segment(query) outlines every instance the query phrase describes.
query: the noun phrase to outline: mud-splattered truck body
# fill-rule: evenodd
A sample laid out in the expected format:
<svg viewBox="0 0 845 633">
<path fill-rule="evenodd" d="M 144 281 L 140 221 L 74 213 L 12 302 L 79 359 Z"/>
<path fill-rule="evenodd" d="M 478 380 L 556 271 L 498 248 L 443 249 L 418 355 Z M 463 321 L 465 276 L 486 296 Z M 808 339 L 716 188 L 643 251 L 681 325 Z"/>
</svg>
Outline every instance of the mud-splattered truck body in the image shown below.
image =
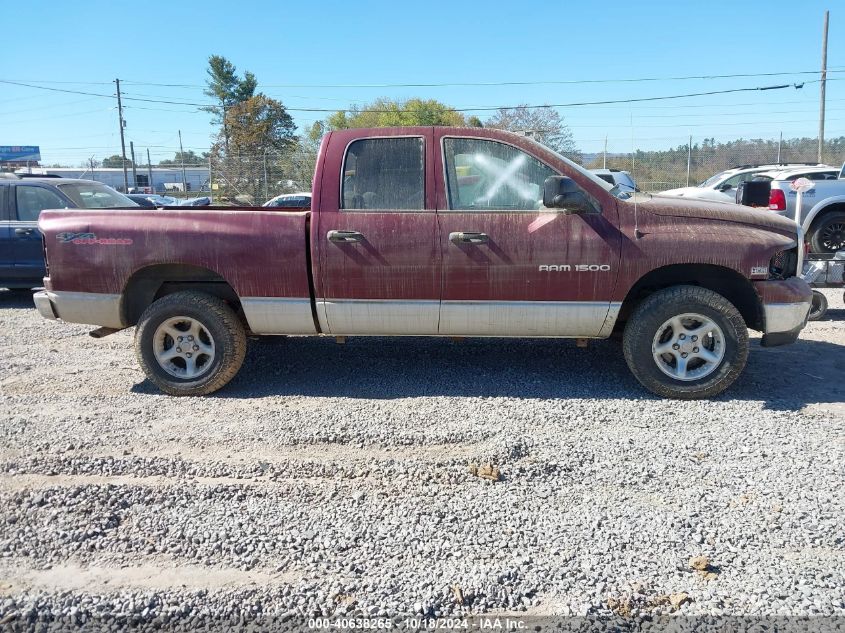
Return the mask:
<svg viewBox="0 0 845 633">
<path fill-rule="evenodd" d="M 51 210 L 41 216 L 48 268 L 44 291 L 36 295 L 36 305 L 44 317 L 101 326 L 100 334 L 136 325 L 136 353 L 149 378 L 169 394 L 198 396 L 218 389 L 235 375 L 244 357 L 245 332 L 257 335 L 567 337 L 581 339 L 621 337 L 626 360 L 639 381 L 659 395 L 690 398 L 712 396 L 728 387 L 743 369 L 748 350 L 747 327 L 763 332 L 763 346 L 794 342 L 806 321 L 812 291 L 798 276 L 803 252 L 802 230 L 793 222 L 774 214 L 734 205 L 622 192 L 554 152 L 524 136 L 484 129 L 416 127 L 334 131 L 325 136 L 317 159 L 310 211 L 289 212 L 260 208 L 194 208 L 158 210 Z"/>
</svg>

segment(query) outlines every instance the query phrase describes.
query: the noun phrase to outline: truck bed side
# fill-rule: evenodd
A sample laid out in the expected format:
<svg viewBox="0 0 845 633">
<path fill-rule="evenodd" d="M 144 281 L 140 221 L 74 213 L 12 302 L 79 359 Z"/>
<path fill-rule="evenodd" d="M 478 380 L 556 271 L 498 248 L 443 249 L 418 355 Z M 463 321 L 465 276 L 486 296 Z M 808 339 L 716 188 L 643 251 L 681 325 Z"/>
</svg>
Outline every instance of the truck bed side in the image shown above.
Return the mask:
<svg viewBox="0 0 845 633">
<path fill-rule="evenodd" d="M 57 297 L 58 316 L 67 321 L 121 327 L 134 324 L 145 306 L 169 289 L 200 284 L 220 284 L 241 306 L 249 328 L 256 333 L 315 333 L 309 278 L 308 235 L 309 212 L 285 212 L 235 208 L 230 209 L 164 210 L 55 210 L 42 212 L 39 226 L 44 236 L 48 267 L 46 290 L 60 289 L 64 297 Z"/>
</svg>

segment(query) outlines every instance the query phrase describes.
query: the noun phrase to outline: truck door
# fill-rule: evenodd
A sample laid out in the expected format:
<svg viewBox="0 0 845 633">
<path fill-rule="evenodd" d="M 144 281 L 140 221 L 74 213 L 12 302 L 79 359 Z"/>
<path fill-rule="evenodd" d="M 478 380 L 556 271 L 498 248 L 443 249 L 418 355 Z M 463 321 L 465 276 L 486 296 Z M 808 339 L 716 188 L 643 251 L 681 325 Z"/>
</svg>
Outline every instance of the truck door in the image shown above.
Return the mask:
<svg viewBox="0 0 845 633">
<path fill-rule="evenodd" d="M 3 280 L 7 280 L 13 276 L 14 261 L 12 253 L 11 232 L 9 209 L 8 194 L 9 186 L 5 184 L 0 183 L 0 286 L 2 288 Z"/>
<path fill-rule="evenodd" d="M 48 188 L 37 184 L 13 184 L 14 198 L 12 206 L 11 236 L 13 257 L 15 261 L 14 276 L 20 280 L 40 281 L 45 274 L 45 267 L 41 234 L 37 227 L 38 218 L 42 210 L 68 208 L 68 204 L 60 195 Z"/>
<path fill-rule="evenodd" d="M 316 208 L 318 227 L 312 238 L 319 241 L 320 276 L 317 293 L 317 311 L 322 329 L 336 335 L 437 334 L 440 294 L 440 259 L 431 161 L 426 161 L 434 134 L 429 127 L 422 132 L 405 134 L 400 130 L 385 132 L 389 135 L 362 139 L 354 132 L 334 132 L 329 141 Z"/>
<path fill-rule="evenodd" d="M 443 288 L 439 333 L 450 335 L 605 337 L 605 323 L 610 311 L 619 309 L 610 300 L 619 264 L 619 239 L 616 200 L 588 214 L 568 214 L 560 210 L 546 210 L 542 205 L 544 180 L 559 172 L 519 148 L 503 142 L 479 138 L 444 136 L 440 146 L 443 194 L 437 196 L 443 207 L 438 210 L 443 268 Z"/>
</svg>

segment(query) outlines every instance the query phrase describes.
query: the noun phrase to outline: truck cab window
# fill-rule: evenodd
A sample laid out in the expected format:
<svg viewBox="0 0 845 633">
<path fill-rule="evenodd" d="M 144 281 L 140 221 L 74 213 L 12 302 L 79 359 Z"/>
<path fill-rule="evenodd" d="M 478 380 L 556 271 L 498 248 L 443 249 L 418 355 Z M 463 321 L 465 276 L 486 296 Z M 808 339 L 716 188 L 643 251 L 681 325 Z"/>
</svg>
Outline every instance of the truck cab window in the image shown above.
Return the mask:
<svg viewBox="0 0 845 633">
<path fill-rule="evenodd" d="M 493 141 L 469 138 L 445 138 L 444 149 L 449 198 L 449 208 L 453 210 L 499 209 L 506 210 L 537 210 L 542 208 L 543 188 L 546 177 L 557 175 L 554 170 L 522 151 L 512 146 Z"/>
<path fill-rule="evenodd" d="M 424 155 L 423 138 L 393 138 L 363 139 L 350 143 L 343 163 L 342 186 L 342 209 L 383 210 L 424 210 Z"/>
</svg>

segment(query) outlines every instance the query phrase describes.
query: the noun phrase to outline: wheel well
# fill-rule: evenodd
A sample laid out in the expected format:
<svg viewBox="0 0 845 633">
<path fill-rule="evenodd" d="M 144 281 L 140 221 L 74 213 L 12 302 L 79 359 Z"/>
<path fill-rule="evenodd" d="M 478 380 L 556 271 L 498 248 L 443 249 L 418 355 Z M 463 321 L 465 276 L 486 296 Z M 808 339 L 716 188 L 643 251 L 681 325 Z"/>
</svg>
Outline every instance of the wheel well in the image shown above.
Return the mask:
<svg viewBox="0 0 845 633">
<path fill-rule="evenodd" d="M 817 227 L 820 222 L 828 215 L 832 213 L 845 211 L 845 203 L 835 203 L 821 209 L 813 219 L 808 230 L 808 234 L 811 234 Z"/>
<path fill-rule="evenodd" d="M 183 264 L 161 264 L 146 267 L 136 271 L 128 281 L 122 295 L 122 310 L 124 321 L 127 325 L 135 325 L 146 308 L 156 300 L 166 295 L 183 290 L 201 291 L 220 298 L 230 304 L 237 314 L 243 319 L 239 298 L 233 288 L 218 274 L 206 268 Z"/>
<path fill-rule="evenodd" d="M 754 288 L 750 281 L 734 270 L 716 265 L 692 264 L 681 264 L 662 267 L 651 271 L 638 280 L 630 290 L 624 300 L 614 330 L 621 330 L 633 310 L 644 298 L 657 291 L 676 285 L 693 285 L 703 287 L 722 295 L 736 307 L 749 328 L 759 330 L 763 327 L 762 305 Z"/>
</svg>

